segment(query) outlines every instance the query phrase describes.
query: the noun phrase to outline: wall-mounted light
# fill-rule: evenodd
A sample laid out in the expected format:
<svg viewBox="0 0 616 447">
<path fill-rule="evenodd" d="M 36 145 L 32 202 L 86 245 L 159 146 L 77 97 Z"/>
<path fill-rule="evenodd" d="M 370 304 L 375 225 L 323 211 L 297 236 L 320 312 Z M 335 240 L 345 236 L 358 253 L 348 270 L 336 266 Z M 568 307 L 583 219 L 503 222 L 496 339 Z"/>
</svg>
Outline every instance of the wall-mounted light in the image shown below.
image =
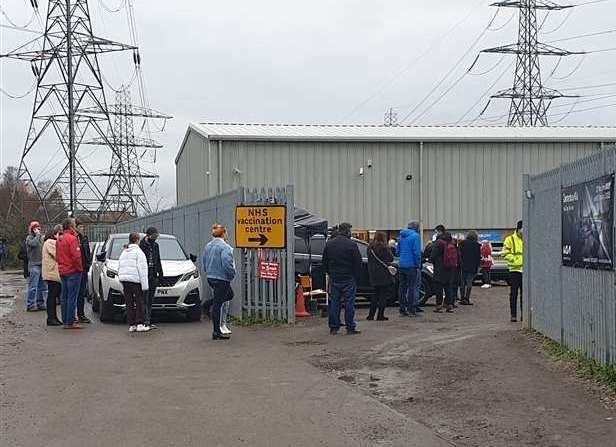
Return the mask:
<svg viewBox="0 0 616 447">
<path fill-rule="evenodd" d="M 407 174 L 406 179 L 407 181 L 411 181 L 413 178 L 414 177 L 410 174 Z"/>
<path fill-rule="evenodd" d="M 235 167 L 234 166 L 233 172 L 235 175 L 239 175 L 243 173 L 242 172 L 239 168 Z"/>
<path fill-rule="evenodd" d="M 362 176 L 364 175 L 364 169 L 362 166 L 359 170 L 359 175 Z"/>
<path fill-rule="evenodd" d="M 534 193 L 530 190 L 526 190 L 525 192 L 525 196 L 528 200 L 532 200 L 534 197 Z"/>
<path fill-rule="evenodd" d="M 370 158 L 367 162 L 367 166 L 368 168 L 372 168 L 373 164 L 372 160 Z"/>
</svg>

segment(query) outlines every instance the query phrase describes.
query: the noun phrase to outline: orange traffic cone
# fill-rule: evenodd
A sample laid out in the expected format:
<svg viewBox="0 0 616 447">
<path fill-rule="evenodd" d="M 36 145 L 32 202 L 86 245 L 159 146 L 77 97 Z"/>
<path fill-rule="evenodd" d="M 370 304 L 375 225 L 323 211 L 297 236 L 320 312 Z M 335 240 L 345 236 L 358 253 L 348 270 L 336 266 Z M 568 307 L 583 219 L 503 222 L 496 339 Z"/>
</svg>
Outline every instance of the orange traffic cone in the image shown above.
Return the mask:
<svg viewBox="0 0 616 447">
<path fill-rule="evenodd" d="M 311 316 L 309 312 L 306 311 L 305 304 L 303 288 L 300 284 L 296 289 L 296 317 L 307 317 Z"/>
</svg>

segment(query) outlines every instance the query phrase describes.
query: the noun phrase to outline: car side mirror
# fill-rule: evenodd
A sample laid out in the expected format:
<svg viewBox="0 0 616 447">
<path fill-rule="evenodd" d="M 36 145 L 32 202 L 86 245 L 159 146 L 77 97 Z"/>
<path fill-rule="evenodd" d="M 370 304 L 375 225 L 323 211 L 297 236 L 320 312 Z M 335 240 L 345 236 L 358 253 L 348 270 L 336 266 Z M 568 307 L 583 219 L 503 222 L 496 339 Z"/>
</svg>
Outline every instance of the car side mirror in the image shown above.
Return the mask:
<svg viewBox="0 0 616 447">
<path fill-rule="evenodd" d="M 194 263 L 197 262 L 197 256 L 193 254 L 190 254 L 189 256 L 190 260 Z"/>
<path fill-rule="evenodd" d="M 102 252 L 96 255 L 96 257 L 97 261 L 101 262 L 105 262 L 106 258 L 106 252 Z"/>
</svg>

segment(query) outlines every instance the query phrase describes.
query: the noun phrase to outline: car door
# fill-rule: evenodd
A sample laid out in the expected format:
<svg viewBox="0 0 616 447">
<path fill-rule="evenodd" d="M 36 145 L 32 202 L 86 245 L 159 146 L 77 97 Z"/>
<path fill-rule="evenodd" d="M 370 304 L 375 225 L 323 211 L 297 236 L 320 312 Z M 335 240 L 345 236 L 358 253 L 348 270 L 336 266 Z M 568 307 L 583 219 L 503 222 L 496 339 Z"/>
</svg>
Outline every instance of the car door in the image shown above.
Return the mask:
<svg viewBox="0 0 616 447">
<path fill-rule="evenodd" d="M 95 295 L 100 296 L 99 286 L 100 276 L 101 272 L 103 263 L 97 260 L 97 256 L 104 251 L 105 243 L 100 241 L 95 248 L 93 259 L 91 280 L 92 294 Z"/>
</svg>

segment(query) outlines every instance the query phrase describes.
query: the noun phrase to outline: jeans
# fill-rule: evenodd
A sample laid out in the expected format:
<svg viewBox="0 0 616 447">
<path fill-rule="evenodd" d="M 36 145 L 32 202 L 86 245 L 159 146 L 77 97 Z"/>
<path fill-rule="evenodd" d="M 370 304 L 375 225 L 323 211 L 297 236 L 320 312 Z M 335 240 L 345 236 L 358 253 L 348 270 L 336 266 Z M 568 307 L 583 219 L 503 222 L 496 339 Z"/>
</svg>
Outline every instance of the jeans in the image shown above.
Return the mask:
<svg viewBox="0 0 616 447">
<path fill-rule="evenodd" d="M 422 270 L 420 266 L 417 270 L 416 289 L 415 295 L 416 299 L 417 307 L 423 307 L 420 303 L 421 289 L 421 283 L 422 273 L 421 275 Z"/>
<path fill-rule="evenodd" d="M 158 279 L 154 277 L 148 277 L 149 290 L 144 293 L 144 315 L 146 325 L 151 325 L 151 320 L 153 300 L 156 292 L 156 288 L 158 287 Z"/>
<path fill-rule="evenodd" d="M 226 325 L 230 306 L 230 301 L 225 301 L 221 307 L 221 319 L 220 323 L 221 327 L 224 325 Z"/>
<path fill-rule="evenodd" d="M 129 326 L 133 326 L 144 323 L 144 293 L 139 283 L 126 282 L 122 282 L 125 301 L 126 305 L 127 319 Z"/>
<path fill-rule="evenodd" d="M 85 295 L 87 287 L 88 275 L 85 270 L 82 274 L 78 298 L 77 303 L 77 314 L 78 318 L 85 316 Z"/>
<path fill-rule="evenodd" d="M 351 279 L 347 280 L 332 281 L 331 286 L 331 293 L 328 307 L 329 321 L 329 325 L 330 329 L 339 329 L 341 325 L 340 316 L 342 302 L 344 299 L 345 307 L 345 323 L 347 331 L 356 329 L 356 324 L 354 319 L 355 309 L 356 287 L 355 280 Z"/>
<path fill-rule="evenodd" d="M 43 308 L 45 307 L 45 295 L 47 291 L 47 286 L 42 277 L 42 269 L 41 265 L 31 265 L 29 267 L 30 275 L 28 279 L 27 302 L 27 308 L 30 309 L 36 306 Z"/>
<path fill-rule="evenodd" d="M 521 272 L 510 272 L 510 309 L 512 318 L 517 318 L 517 307 L 518 293 L 519 291 L 520 303 L 520 307 L 521 317 L 523 317 L 523 309 L 522 286 L 522 277 L 523 277 Z"/>
<path fill-rule="evenodd" d="M 490 269 L 485 269 L 483 270 L 482 271 L 482 278 L 483 284 L 491 285 L 491 273 Z"/>
<path fill-rule="evenodd" d="M 410 313 L 414 314 L 416 311 L 418 297 L 417 288 L 417 281 L 419 270 L 416 268 L 399 268 L 399 291 L 400 313 Z"/>
<path fill-rule="evenodd" d="M 216 279 L 208 279 L 208 283 L 213 290 L 212 320 L 213 330 L 213 335 L 222 335 L 220 328 L 221 320 L 221 309 L 224 303 L 231 301 L 233 299 L 234 295 L 230 282 Z"/>
<path fill-rule="evenodd" d="M 78 297 L 81 284 L 82 272 L 78 272 L 70 275 L 60 277 L 62 278 L 61 310 L 63 323 L 66 325 L 70 325 L 75 323 Z"/>
<path fill-rule="evenodd" d="M 56 303 L 60 299 L 62 287 L 61 283 L 53 281 L 47 281 L 48 290 L 47 301 L 47 321 L 52 322 L 58 319 L 57 314 Z"/>
</svg>

